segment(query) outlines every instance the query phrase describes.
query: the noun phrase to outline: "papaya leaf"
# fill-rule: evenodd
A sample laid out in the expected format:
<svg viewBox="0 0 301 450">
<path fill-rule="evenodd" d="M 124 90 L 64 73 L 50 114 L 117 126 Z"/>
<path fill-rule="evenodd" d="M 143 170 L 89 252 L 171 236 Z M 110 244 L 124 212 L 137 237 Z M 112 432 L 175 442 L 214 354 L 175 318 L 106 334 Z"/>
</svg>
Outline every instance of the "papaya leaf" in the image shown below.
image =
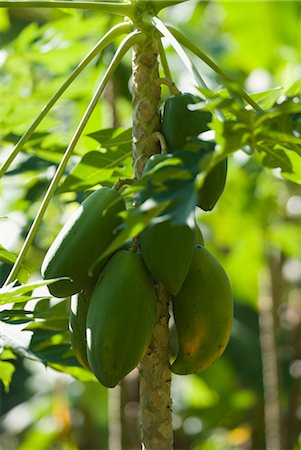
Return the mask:
<svg viewBox="0 0 301 450">
<path fill-rule="evenodd" d="M 50 279 L 48 280 L 44 280 L 26 284 L 15 287 L 15 282 L 12 283 L 0 289 L 0 305 L 11 303 L 16 303 L 25 302 L 29 300 L 41 298 L 40 296 L 32 296 L 31 294 L 34 289 L 56 282 L 59 279 Z"/>
<path fill-rule="evenodd" d="M 109 128 L 103 129 L 86 135 L 97 141 L 102 147 L 107 149 L 112 147 L 127 146 L 132 146 L 132 129 L 130 128 L 126 130 L 122 128 Z"/>
<path fill-rule="evenodd" d="M 301 81 L 300 79 L 293 83 L 293 84 L 286 92 L 287 95 L 294 96 L 301 96 Z"/>
<path fill-rule="evenodd" d="M 257 147 L 259 152 L 263 154 L 262 162 L 266 167 L 271 168 L 276 168 L 280 167 L 282 172 L 288 173 L 292 173 L 293 169 L 290 160 L 287 155 L 284 148 L 280 145 L 267 144 L 263 145 L 262 144 Z"/>
<path fill-rule="evenodd" d="M 256 101 L 260 106 L 262 108 L 265 110 L 271 107 L 284 91 L 284 88 L 280 87 L 277 87 L 272 89 L 252 94 L 250 94 L 250 97 Z"/>
<path fill-rule="evenodd" d="M 17 310 L 11 309 L 13 310 L 4 310 L 0 311 L 0 321 L 13 325 L 15 325 L 27 323 L 32 321 L 33 319 L 33 312 L 28 310 L 22 310 L 24 309 Z"/>
<path fill-rule="evenodd" d="M 73 191 L 80 191 L 104 182 L 109 181 L 114 173 L 116 178 L 116 176 L 126 176 L 128 167 L 131 163 L 131 150 L 125 147 L 121 147 L 117 150 L 111 151 L 107 150 L 101 151 L 92 151 L 85 154 L 79 163 L 74 168 L 64 181 L 58 191 L 59 193 Z"/>
<path fill-rule="evenodd" d="M 15 253 L 11 252 L 3 247 L 4 246 L 0 245 L 0 261 L 1 261 L 8 264 L 13 264 L 15 261 L 17 257 L 17 256 Z"/>
<path fill-rule="evenodd" d="M 13 375 L 15 371 L 15 367 L 12 363 L 5 361 L 1 361 L 0 359 L 0 379 L 2 382 L 4 386 L 6 392 L 9 392 L 9 388 L 12 378 Z"/>
</svg>

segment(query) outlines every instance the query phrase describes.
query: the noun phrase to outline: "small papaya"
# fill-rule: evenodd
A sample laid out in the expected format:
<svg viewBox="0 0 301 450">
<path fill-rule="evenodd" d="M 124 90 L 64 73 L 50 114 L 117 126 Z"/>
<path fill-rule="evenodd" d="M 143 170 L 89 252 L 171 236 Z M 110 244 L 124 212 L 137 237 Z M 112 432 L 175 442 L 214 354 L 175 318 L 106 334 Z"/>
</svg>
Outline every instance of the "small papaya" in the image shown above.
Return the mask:
<svg viewBox="0 0 301 450">
<path fill-rule="evenodd" d="M 207 111 L 197 110 L 193 111 L 189 109 L 189 105 L 198 103 L 202 101 L 200 98 L 190 93 L 182 93 L 182 94 L 169 97 L 165 103 L 162 118 L 162 132 L 166 140 L 168 151 L 171 153 L 176 150 L 182 149 L 189 138 L 198 136 L 201 133 L 209 129 L 208 123 L 211 121 L 212 117 L 211 113 Z"/>
<path fill-rule="evenodd" d="M 102 271 L 94 289 L 91 299 L 86 322 L 87 344 L 87 355 L 90 368 L 101 384 L 107 387 L 115 387 L 119 381 L 138 365 L 150 342 L 152 333 L 156 318 L 156 297 L 155 290 L 151 277 L 144 264 L 141 255 L 127 250 L 119 250 L 111 258 Z"/>
<path fill-rule="evenodd" d="M 196 245 L 190 269 L 181 289 L 177 295 L 173 297 L 172 307 L 178 338 L 178 354 L 171 367 L 172 372 L 179 374 L 197 373 L 211 366 L 223 352 L 230 338 L 233 314 L 233 303 L 230 282 L 224 270 L 219 262 L 207 249 L 200 245 Z"/>
<path fill-rule="evenodd" d="M 179 95 L 169 97 L 165 103 L 162 120 L 162 131 L 167 143 L 168 151 L 172 153 L 183 148 L 203 132 L 209 130 L 208 124 L 212 119 L 211 112 L 199 110 L 192 111 L 188 108 L 190 104 L 196 104 L 202 99 L 189 93 L 184 93 Z M 212 210 L 216 204 L 224 189 L 227 173 L 227 160 L 225 159 L 219 163 L 208 173 L 198 194 L 197 206 L 206 211 Z M 198 142 L 200 153 L 207 151 L 205 143 L 200 140 Z"/>
<path fill-rule="evenodd" d="M 71 298 L 71 305 L 69 317 L 69 324 L 70 342 L 77 360 L 84 368 L 90 369 L 87 357 L 87 353 L 86 346 L 87 342 L 86 337 L 86 323 L 89 305 L 91 296 L 94 288 L 95 282 L 91 282 L 89 287 L 83 290 L 79 294 L 74 294 Z"/>
<path fill-rule="evenodd" d="M 214 207 L 222 194 L 226 183 L 227 173 L 227 159 L 220 162 L 214 167 L 210 171 L 205 178 L 204 182 L 197 194 L 197 206 L 206 211 L 211 211 Z"/>
<path fill-rule="evenodd" d="M 62 277 L 69 277 L 71 280 L 62 280 L 52 284 L 48 288 L 51 294 L 57 297 L 66 297 L 81 291 L 88 284 L 89 278 L 89 270 L 91 266 L 106 249 L 115 237 L 115 231 L 117 226 L 121 223 L 121 219 L 118 215 L 121 211 L 125 209 L 125 203 L 121 195 L 116 191 L 107 187 L 103 187 L 93 192 L 77 209 L 62 228 L 46 254 L 43 262 L 41 271 L 44 279 L 48 279 Z M 97 272 L 101 271 L 104 261 L 97 266 Z"/>
<path fill-rule="evenodd" d="M 193 213 L 184 224 L 174 224 L 170 218 L 166 220 L 159 216 L 156 221 L 148 225 L 146 229 L 141 233 L 139 238 L 141 253 L 146 266 L 154 278 L 160 281 L 172 295 L 176 294 L 181 288 L 190 266 L 192 258 L 196 234 Z"/>
</svg>

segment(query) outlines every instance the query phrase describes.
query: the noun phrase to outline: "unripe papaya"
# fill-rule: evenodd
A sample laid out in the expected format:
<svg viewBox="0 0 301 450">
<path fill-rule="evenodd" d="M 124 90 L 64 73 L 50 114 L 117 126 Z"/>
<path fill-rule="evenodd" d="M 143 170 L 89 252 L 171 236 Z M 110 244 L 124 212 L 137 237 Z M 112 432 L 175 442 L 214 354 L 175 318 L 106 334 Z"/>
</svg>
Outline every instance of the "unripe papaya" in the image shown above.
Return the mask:
<svg viewBox="0 0 301 450">
<path fill-rule="evenodd" d="M 154 278 L 162 282 L 168 291 L 174 295 L 180 290 L 184 281 L 190 266 L 192 258 L 196 235 L 194 218 L 192 214 L 188 219 L 186 223 L 180 224 L 175 224 L 169 219 L 165 220 L 161 217 L 158 217 L 156 222 L 150 224 L 140 235 L 140 247 L 142 256 L 146 266 Z"/>
<path fill-rule="evenodd" d="M 162 131 L 167 143 L 168 151 L 172 153 L 185 147 L 191 139 L 195 139 L 199 134 L 210 129 L 208 125 L 212 118 L 211 112 L 199 110 L 192 111 L 188 109 L 189 104 L 195 104 L 201 101 L 201 99 L 189 93 L 185 93 L 180 95 L 169 97 L 165 103 L 162 121 Z M 225 159 L 219 163 L 208 173 L 198 194 L 197 206 L 206 211 L 212 210 L 223 192 L 226 180 L 227 172 L 227 160 Z M 199 140 L 199 152 L 208 151 L 207 149 L 205 150 L 201 140 Z"/>
<path fill-rule="evenodd" d="M 89 287 L 83 290 L 79 294 L 74 294 L 71 298 L 71 305 L 69 319 L 69 325 L 70 339 L 73 350 L 77 360 L 85 368 L 89 369 L 89 364 L 87 358 L 87 352 L 86 348 L 87 344 L 86 335 L 86 323 L 88 311 L 91 295 L 92 295 L 95 283 L 93 281 Z"/>
<path fill-rule="evenodd" d="M 201 188 L 198 192 L 197 201 L 197 206 L 206 211 L 211 211 L 214 207 L 222 194 L 225 186 L 227 175 L 227 159 L 220 162 L 214 167 L 211 170 L 207 175 Z"/>
<path fill-rule="evenodd" d="M 231 331 L 233 312 L 233 303 L 230 283 L 224 270 L 215 257 L 206 248 L 196 245 L 190 269 L 181 290 L 173 299 L 172 306 L 177 333 L 179 350 L 176 358 L 171 367 L 172 372 L 179 374 L 197 373 L 211 366 L 223 352 L 229 340 Z"/>
<path fill-rule="evenodd" d="M 136 367 L 149 345 L 156 317 L 156 296 L 154 286 L 140 254 L 125 250 L 120 250 L 113 255 L 101 273 L 91 298 L 87 319 L 87 355 L 90 368 L 101 384 L 107 387 L 114 387 L 126 375 Z"/>
<path fill-rule="evenodd" d="M 72 280 L 62 280 L 48 286 L 48 288 L 51 294 L 57 297 L 66 297 L 78 292 L 88 284 L 89 278 L 88 272 L 91 266 L 106 249 L 114 238 L 116 227 L 121 223 L 121 219 L 117 214 L 125 209 L 125 204 L 121 195 L 116 191 L 107 187 L 103 187 L 92 193 L 78 208 L 63 227 L 46 254 L 42 266 L 42 276 L 46 279 L 62 277 L 68 277 Z M 102 261 L 97 268 L 98 273 L 100 271 L 104 263 Z"/>
<path fill-rule="evenodd" d="M 210 112 L 198 110 L 192 111 L 187 107 L 191 104 L 195 104 L 201 102 L 202 99 L 189 93 L 184 93 L 179 95 L 169 97 L 165 102 L 162 120 L 162 132 L 166 140 L 168 151 L 172 152 L 183 148 L 189 138 L 198 136 L 201 133 L 209 129 L 208 124 L 211 120 L 212 117 Z"/>
</svg>

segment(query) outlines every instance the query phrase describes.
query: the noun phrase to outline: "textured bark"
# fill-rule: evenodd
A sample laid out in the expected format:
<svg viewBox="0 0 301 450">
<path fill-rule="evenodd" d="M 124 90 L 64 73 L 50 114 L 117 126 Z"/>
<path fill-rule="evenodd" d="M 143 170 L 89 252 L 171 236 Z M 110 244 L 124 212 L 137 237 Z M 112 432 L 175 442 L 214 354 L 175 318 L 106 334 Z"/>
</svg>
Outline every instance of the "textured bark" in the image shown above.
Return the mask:
<svg viewBox="0 0 301 450">
<path fill-rule="evenodd" d="M 169 366 L 168 341 L 169 337 L 168 322 L 169 318 L 168 307 L 168 297 L 162 286 L 158 286 L 157 293 L 157 322 L 154 329 L 151 343 L 140 365 L 140 417 L 141 423 L 142 445 L 146 450 L 171 450 L 173 446 L 172 420 L 170 391 L 171 377 Z M 160 126 L 159 106 L 160 94 L 158 67 L 158 42 L 155 37 L 146 35 L 145 41 L 134 47 L 133 54 L 133 162 L 136 177 L 140 177 L 147 159 L 153 154 L 159 152 L 159 145 L 154 132 L 159 130 Z"/>
<path fill-rule="evenodd" d="M 133 163 L 135 171 L 135 176 L 141 176 L 144 165 L 148 158 L 153 154 L 159 152 L 159 146 L 157 138 L 152 134 L 160 129 L 159 105 L 160 97 L 160 90 L 158 68 L 158 43 L 156 39 L 151 36 L 146 36 L 145 41 L 136 45 L 133 51 L 133 62 L 132 66 L 133 80 L 133 90 L 132 94 L 133 102 Z"/>
<path fill-rule="evenodd" d="M 168 301 L 166 293 L 160 285 L 157 290 L 158 305 L 157 318 L 157 322 L 153 334 L 152 341 L 140 365 L 140 395 L 141 417 L 142 442 L 146 450 L 171 450 L 173 446 L 172 415 L 172 404 L 170 394 L 171 378 L 171 374 L 169 366 L 169 356 L 168 343 L 169 339 L 168 322 L 169 317 L 168 308 Z"/>
</svg>

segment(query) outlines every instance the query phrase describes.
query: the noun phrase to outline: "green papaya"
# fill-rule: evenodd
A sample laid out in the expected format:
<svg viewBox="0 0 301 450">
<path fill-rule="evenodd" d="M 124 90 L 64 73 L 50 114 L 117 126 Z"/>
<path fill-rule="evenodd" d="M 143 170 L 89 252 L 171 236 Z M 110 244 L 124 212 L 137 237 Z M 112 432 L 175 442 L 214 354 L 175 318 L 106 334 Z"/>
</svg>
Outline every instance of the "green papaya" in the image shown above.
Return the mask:
<svg viewBox="0 0 301 450">
<path fill-rule="evenodd" d="M 192 111 L 188 109 L 188 105 L 199 103 L 201 99 L 189 93 L 183 93 L 183 94 L 169 97 L 165 103 L 162 120 L 162 132 L 166 140 L 168 151 L 172 153 L 183 148 L 203 132 L 209 130 L 208 124 L 212 119 L 211 112 L 199 110 Z M 220 197 L 224 189 L 227 173 L 227 160 L 225 159 L 219 163 L 208 173 L 198 194 L 197 206 L 206 211 L 212 210 Z M 198 143 L 200 153 L 207 151 L 206 146 L 204 141 L 199 140 Z"/>
<path fill-rule="evenodd" d="M 44 279 L 48 279 L 62 277 L 69 277 L 71 280 L 62 280 L 48 286 L 48 288 L 51 294 L 57 297 L 67 297 L 82 290 L 88 284 L 89 278 L 89 270 L 91 266 L 106 249 L 114 238 L 116 227 L 121 223 L 121 219 L 118 215 L 121 211 L 125 209 L 125 203 L 121 195 L 116 191 L 107 187 L 103 187 L 92 193 L 77 209 L 62 228 L 46 254 L 43 262 L 41 271 Z M 104 261 L 96 268 L 99 273 L 105 261 Z"/>
<path fill-rule="evenodd" d="M 190 266 L 192 258 L 196 234 L 193 213 L 184 224 L 174 224 L 171 219 L 164 220 L 160 215 L 156 221 L 152 223 L 141 233 L 139 238 L 141 253 L 146 266 L 154 278 L 160 281 L 172 295 L 176 294 L 181 288 Z"/>
<path fill-rule="evenodd" d="M 140 254 L 125 250 L 120 250 L 113 255 L 101 273 L 92 295 L 88 312 L 86 327 L 87 339 L 87 355 L 90 368 L 101 384 L 107 387 L 115 387 L 121 379 L 137 366 L 149 345 L 156 318 L 156 296 L 154 286 Z"/>
<path fill-rule="evenodd" d="M 71 298 L 71 305 L 69 317 L 69 324 L 70 342 L 77 360 L 84 367 L 88 369 L 90 368 L 88 363 L 86 345 L 87 347 L 86 332 L 86 323 L 88 311 L 90 300 L 96 282 L 92 282 L 89 287 L 83 290 L 79 294 L 74 294 Z"/>
<path fill-rule="evenodd" d="M 179 374 L 197 373 L 211 366 L 223 352 L 230 338 L 233 314 L 233 303 L 230 283 L 224 270 L 215 257 L 204 247 L 196 245 L 190 269 L 181 290 L 173 299 L 172 305 L 176 329 L 177 331 L 179 352 L 171 367 L 172 372 Z"/>
<path fill-rule="evenodd" d="M 212 169 L 207 175 L 201 188 L 198 192 L 197 201 L 197 206 L 206 211 L 211 211 L 214 207 L 222 194 L 225 186 L 227 175 L 227 159 L 225 159 L 212 168 Z"/>
<path fill-rule="evenodd" d="M 172 152 L 183 148 L 188 138 L 197 136 L 201 133 L 209 129 L 208 124 L 211 120 L 212 116 L 210 112 L 198 110 L 192 111 L 188 109 L 190 104 L 195 104 L 201 102 L 201 98 L 195 96 L 190 93 L 185 93 L 178 95 L 169 97 L 166 101 L 164 107 L 162 119 L 162 132 L 166 140 L 168 151 L 172 153 Z"/>
</svg>

